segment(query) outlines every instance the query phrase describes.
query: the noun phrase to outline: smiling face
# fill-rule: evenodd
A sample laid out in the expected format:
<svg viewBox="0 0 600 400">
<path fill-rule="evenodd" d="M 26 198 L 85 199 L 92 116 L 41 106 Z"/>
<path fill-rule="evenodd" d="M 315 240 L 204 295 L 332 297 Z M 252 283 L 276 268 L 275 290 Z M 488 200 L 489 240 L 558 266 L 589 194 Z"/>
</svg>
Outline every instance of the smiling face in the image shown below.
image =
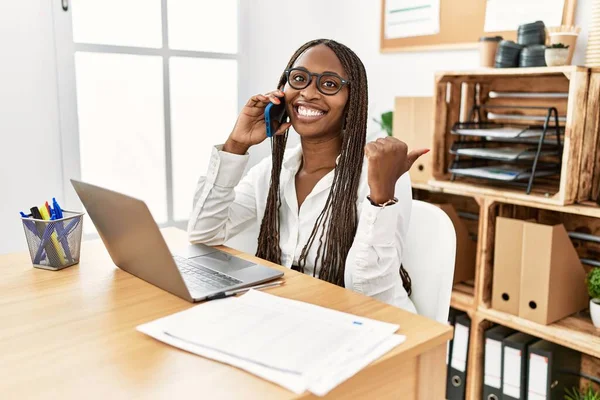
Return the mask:
<svg viewBox="0 0 600 400">
<path fill-rule="evenodd" d="M 287 82 L 284 88 L 287 111 L 294 129 L 300 136 L 308 138 L 327 137 L 339 134 L 342 130 L 345 108 L 348 98 L 348 86 L 344 85 L 340 91 L 333 95 L 325 95 L 317 89 L 317 77 L 313 75 L 310 84 L 304 89 L 295 89 Z M 321 44 L 308 49 L 297 59 L 292 68 L 300 68 L 310 73 L 315 74 L 331 73 L 347 80 L 348 77 L 335 53 L 328 47 Z M 340 85 L 339 79 L 326 74 L 321 79 L 321 88 L 325 91 L 333 91 L 335 85 Z M 290 73 L 290 79 L 299 84 L 307 78 L 307 74 L 301 71 L 297 73 Z"/>
</svg>

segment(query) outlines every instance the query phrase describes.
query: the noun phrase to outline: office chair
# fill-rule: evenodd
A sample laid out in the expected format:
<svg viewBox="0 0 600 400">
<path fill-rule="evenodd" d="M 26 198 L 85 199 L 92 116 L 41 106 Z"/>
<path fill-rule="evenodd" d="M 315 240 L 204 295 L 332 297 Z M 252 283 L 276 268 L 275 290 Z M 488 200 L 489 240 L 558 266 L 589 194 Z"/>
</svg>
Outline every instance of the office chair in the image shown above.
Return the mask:
<svg viewBox="0 0 600 400">
<path fill-rule="evenodd" d="M 456 236 L 453 224 L 445 212 L 433 205 L 422 201 L 413 200 L 411 216 L 404 251 L 403 266 L 410 275 L 412 282 L 412 293 L 410 297 L 414 304 L 419 314 L 446 324 L 448 319 L 454 272 L 456 248 Z"/>
</svg>

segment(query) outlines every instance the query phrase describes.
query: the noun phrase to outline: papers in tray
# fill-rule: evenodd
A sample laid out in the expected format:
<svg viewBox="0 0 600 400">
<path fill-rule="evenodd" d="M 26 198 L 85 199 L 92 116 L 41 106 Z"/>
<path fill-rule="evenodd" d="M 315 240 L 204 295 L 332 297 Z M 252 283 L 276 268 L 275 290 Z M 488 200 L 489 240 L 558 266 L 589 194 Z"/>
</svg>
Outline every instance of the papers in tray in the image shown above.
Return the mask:
<svg viewBox="0 0 600 400">
<path fill-rule="evenodd" d="M 404 336 L 394 334 L 399 326 L 352 315 L 255 291 L 250 291 L 244 295 L 206 303 L 167 317 L 139 326 L 137 330 L 168 344 L 199 355 L 238 367 L 282 386 L 298 394 L 307 390 L 318 396 L 322 396 L 404 341 Z"/>
<path fill-rule="evenodd" d="M 543 129 L 516 127 L 496 127 L 494 128 L 489 128 L 485 129 L 477 128 L 462 128 L 454 129 L 452 132 L 459 135 L 472 136 L 505 139 L 524 138 L 541 137 Z M 550 135 L 554 132 L 549 129 L 546 135 Z"/>
<path fill-rule="evenodd" d="M 502 165 L 498 166 L 490 166 L 470 168 L 455 168 L 448 170 L 453 174 L 470 177 L 490 179 L 502 181 L 513 181 L 525 179 L 529 179 L 532 175 L 530 171 L 527 169 L 509 165 Z M 559 172 L 552 170 L 537 170 L 535 173 L 535 177 L 551 176 L 556 174 Z"/>
<path fill-rule="evenodd" d="M 478 158 L 490 159 L 507 161 L 522 160 L 532 160 L 535 158 L 536 150 L 525 150 L 513 147 L 485 148 L 477 147 L 475 148 L 461 148 L 456 150 L 455 154 L 462 156 L 466 156 Z M 557 151 L 541 151 L 539 156 L 549 156 L 556 155 Z"/>
</svg>

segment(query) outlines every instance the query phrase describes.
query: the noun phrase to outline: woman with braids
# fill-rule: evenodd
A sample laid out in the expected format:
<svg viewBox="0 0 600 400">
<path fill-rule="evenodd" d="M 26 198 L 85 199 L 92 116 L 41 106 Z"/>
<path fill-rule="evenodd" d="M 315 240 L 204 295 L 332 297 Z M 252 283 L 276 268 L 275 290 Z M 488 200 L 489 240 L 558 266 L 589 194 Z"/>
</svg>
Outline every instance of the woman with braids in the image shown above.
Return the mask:
<svg viewBox="0 0 600 400">
<path fill-rule="evenodd" d="M 407 172 L 416 159 L 429 150 L 408 151 L 406 144 L 394 138 L 385 138 L 366 144 L 368 93 L 365 68 L 355 53 L 345 46 L 332 40 L 319 39 L 306 43 L 293 55 L 280 79 L 277 90 L 250 98 L 240 114 L 231 134 L 223 146 L 214 147 L 207 176 L 200 178 L 194 199 L 194 207 L 188 227 L 189 240 L 215 246 L 223 243 L 256 221 L 260 227 L 257 256 L 411 311 L 416 312 L 410 298 L 410 278 L 401 267 L 401 263 L 411 206 L 411 188 Z M 264 110 L 269 102 L 278 104 L 284 96 L 290 121 L 279 125 L 272 144 L 272 156 L 255 166 L 241 179 L 248 160 L 247 149 L 266 140 Z M 301 145 L 285 151 L 288 130 L 291 125 L 300 136 Z"/>
</svg>

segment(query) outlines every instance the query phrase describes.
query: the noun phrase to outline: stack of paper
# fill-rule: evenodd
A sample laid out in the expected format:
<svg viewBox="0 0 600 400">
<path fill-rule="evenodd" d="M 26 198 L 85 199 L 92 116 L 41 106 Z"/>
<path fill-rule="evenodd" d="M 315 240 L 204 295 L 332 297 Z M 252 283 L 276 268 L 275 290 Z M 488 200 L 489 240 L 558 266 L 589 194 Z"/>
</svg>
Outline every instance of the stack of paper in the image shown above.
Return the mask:
<svg viewBox="0 0 600 400">
<path fill-rule="evenodd" d="M 319 396 L 324 395 L 393 348 L 406 340 L 404 336 L 394 334 L 399 326 L 355 316 L 300 302 L 286 299 L 256 291 L 250 291 L 241 297 L 209 302 L 177 314 L 166 317 L 138 327 L 138 330 L 159 340 L 187 351 L 238 367 L 282 386 L 298 394 L 307 390 Z"/>
<path fill-rule="evenodd" d="M 539 128 L 515 127 L 498 127 L 494 128 L 461 128 L 453 130 L 453 133 L 466 136 L 474 136 L 492 138 L 502 138 L 506 139 L 539 137 L 543 134 L 543 129 Z"/>
</svg>

